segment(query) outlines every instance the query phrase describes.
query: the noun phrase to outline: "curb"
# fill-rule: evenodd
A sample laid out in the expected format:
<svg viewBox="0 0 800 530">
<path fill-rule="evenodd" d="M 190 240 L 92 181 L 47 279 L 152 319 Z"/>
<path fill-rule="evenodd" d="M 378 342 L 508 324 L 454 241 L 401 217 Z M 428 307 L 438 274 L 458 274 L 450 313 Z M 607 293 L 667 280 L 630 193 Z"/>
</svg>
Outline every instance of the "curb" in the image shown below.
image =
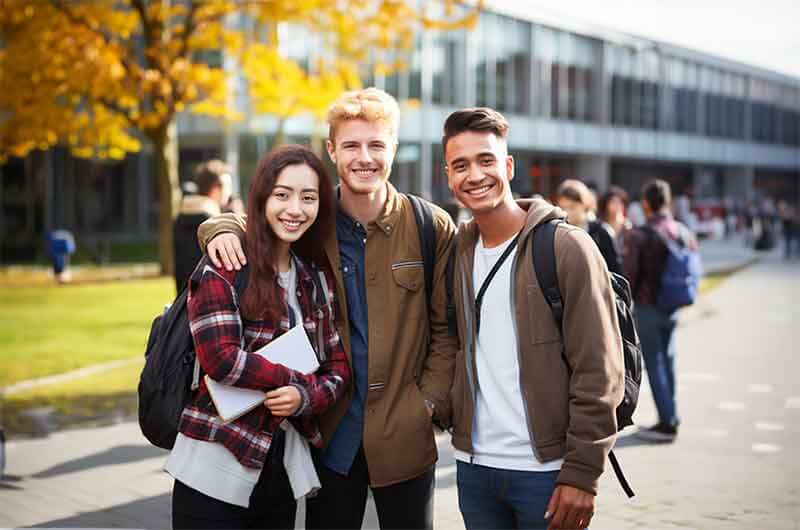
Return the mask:
<svg viewBox="0 0 800 530">
<path fill-rule="evenodd" d="M 126 359 L 91 365 L 67 372 L 58 374 L 29 380 L 21 381 L 0 389 L 0 396 L 7 396 L 11 395 L 35 388 L 66 382 L 111 370 L 120 367 L 143 362 L 144 358 L 136 357 L 134 358 Z"/>
<path fill-rule="evenodd" d="M 715 275 L 726 275 L 738 272 L 755 264 L 760 261 L 761 257 L 757 255 L 753 256 L 750 256 L 737 262 L 709 267 L 704 269 L 703 273 L 703 277 Z"/>
</svg>

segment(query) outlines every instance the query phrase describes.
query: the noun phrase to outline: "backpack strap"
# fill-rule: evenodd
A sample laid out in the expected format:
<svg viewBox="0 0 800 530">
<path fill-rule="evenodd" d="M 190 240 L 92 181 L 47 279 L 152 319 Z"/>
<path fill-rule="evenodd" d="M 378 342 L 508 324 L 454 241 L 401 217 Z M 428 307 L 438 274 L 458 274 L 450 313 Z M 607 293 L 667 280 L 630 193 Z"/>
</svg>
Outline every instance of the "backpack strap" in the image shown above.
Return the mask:
<svg viewBox="0 0 800 530">
<path fill-rule="evenodd" d="M 648 224 L 645 224 L 640 227 L 650 238 L 661 242 L 661 244 L 665 246 L 668 252 L 674 253 L 678 253 L 685 245 L 683 234 L 679 232 L 679 239 L 674 240 L 666 236 L 660 231 L 654 227 Z"/>
<path fill-rule="evenodd" d="M 563 302 L 558 283 L 554 243 L 556 227 L 563 221 L 559 219 L 554 219 L 540 224 L 534 230 L 531 250 L 533 266 L 538 282 L 559 329 L 563 336 L 562 324 L 563 320 Z"/>
<path fill-rule="evenodd" d="M 554 243 L 556 229 L 559 224 L 563 222 L 560 218 L 541 223 L 534 229 L 533 240 L 531 247 L 532 258 L 535 274 L 561 334 L 563 344 L 563 301 L 558 284 Z M 609 459 L 618 481 L 628 497 L 632 498 L 634 493 L 623 472 L 616 456 L 612 449 L 609 453 Z M 570 374 L 571 371 L 562 346 L 562 357 Z"/>
<path fill-rule="evenodd" d="M 247 287 L 249 278 L 249 265 L 245 265 L 235 274 L 233 284 L 237 299 L 237 304 L 241 304 L 241 299 Z M 199 362 L 195 354 L 194 361 L 193 375 L 190 389 L 193 391 L 199 389 L 200 372 L 201 370 Z M 188 291 L 188 285 L 181 294 L 182 295 Z"/>
<path fill-rule="evenodd" d="M 433 212 L 430 204 L 419 197 L 411 194 L 406 194 L 412 206 L 415 217 L 423 260 L 427 306 L 430 311 L 433 286 L 433 272 L 435 263 L 436 249 L 436 234 L 433 217 Z"/>
<path fill-rule="evenodd" d="M 249 278 L 249 265 L 246 265 L 240 269 L 235 276 L 233 284 L 237 297 L 240 301 L 247 287 Z"/>
<path fill-rule="evenodd" d="M 328 290 L 328 285 L 324 270 L 313 265 L 313 270 L 311 276 L 314 284 L 315 296 L 315 302 L 318 307 L 325 306 L 329 308 L 332 319 L 332 312 L 330 294 Z M 324 338 L 321 328 L 318 327 L 316 332 L 317 344 L 317 357 L 320 363 L 323 363 L 327 358 L 324 346 Z"/>
<path fill-rule="evenodd" d="M 610 450 L 608 456 L 611 464 L 615 474 L 622 488 L 628 497 L 629 498 L 633 498 L 635 494 L 625 476 L 622 470 L 616 455 L 613 450 Z"/>
</svg>

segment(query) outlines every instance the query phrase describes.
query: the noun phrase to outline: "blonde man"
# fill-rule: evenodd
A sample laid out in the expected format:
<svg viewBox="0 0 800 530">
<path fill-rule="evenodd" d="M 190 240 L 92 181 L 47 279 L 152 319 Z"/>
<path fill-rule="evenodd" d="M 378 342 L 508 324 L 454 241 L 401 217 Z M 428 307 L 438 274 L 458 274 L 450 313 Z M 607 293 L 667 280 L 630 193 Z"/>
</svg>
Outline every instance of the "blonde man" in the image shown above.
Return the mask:
<svg viewBox="0 0 800 530">
<path fill-rule="evenodd" d="M 336 274 L 339 309 L 337 319 L 353 372 L 354 387 L 320 421 L 327 448 L 318 456 L 318 469 L 323 488 L 318 496 L 307 501 L 307 528 L 361 528 L 369 486 L 373 492 L 381 528 L 431 528 L 436 450 L 432 421 L 446 422 L 449 418 L 449 394 L 457 348 L 456 339 L 447 333 L 445 270 L 455 228 L 446 211 L 432 205 L 437 240 L 431 306 L 427 308 L 422 251 L 413 210 L 408 198 L 394 188 L 389 179 L 398 141 L 399 107 L 392 96 L 373 87 L 343 94 L 329 109 L 327 151 L 338 172 L 340 183 L 335 239 L 321 242 Z M 245 261 L 241 246 L 244 218 L 227 216 L 203 223 L 198 234 L 212 259 L 228 268 L 239 268 Z"/>
</svg>

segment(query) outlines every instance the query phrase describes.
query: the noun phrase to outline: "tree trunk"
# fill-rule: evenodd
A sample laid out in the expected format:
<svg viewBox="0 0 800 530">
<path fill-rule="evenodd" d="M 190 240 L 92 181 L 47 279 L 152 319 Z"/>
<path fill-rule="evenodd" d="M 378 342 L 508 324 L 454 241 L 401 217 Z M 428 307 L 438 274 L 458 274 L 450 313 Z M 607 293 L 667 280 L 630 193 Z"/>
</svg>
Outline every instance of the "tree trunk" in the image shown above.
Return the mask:
<svg viewBox="0 0 800 530">
<path fill-rule="evenodd" d="M 158 253 L 162 274 L 171 275 L 174 271 L 173 223 L 177 214 L 181 195 L 179 188 L 177 128 L 174 118 L 167 123 L 154 131 L 150 138 L 153 145 L 154 157 L 154 172 L 157 178 L 158 200 Z"/>
<path fill-rule="evenodd" d="M 322 160 L 326 160 L 326 152 L 325 143 L 326 137 L 325 130 L 319 120 L 315 119 L 310 139 L 311 148 L 318 157 Z"/>
<path fill-rule="evenodd" d="M 272 148 L 278 147 L 286 143 L 287 137 L 285 131 L 286 117 L 279 117 L 278 125 L 275 133 L 273 137 Z"/>
</svg>

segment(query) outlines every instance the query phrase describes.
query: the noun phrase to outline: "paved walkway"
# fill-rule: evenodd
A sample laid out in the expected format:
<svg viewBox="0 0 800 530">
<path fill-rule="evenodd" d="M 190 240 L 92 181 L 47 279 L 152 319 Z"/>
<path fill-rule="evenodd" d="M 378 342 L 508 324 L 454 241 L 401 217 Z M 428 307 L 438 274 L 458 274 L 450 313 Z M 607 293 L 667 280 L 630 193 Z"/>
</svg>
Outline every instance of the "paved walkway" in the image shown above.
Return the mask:
<svg viewBox="0 0 800 530">
<path fill-rule="evenodd" d="M 743 239 L 737 235 L 726 239 L 706 240 L 700 241 L 700 252 L 702 259 L 705 274 L 711 274 L 738 269 L 755 261 L 761 256 L 772 255 L 772 252 L 768 253 L 757 253 L 752 248 L 745 246 Z"/>
<path fill-rule="evenodd" d="M 796 353 L 800 337 L 797 301 L 800 297 L 800 266 L 767 256 L 756 265 L 733 276 L 683 314 L 678 334 L 680 408 L 683 421 L 679 440 L 673 445 L 649 445 L 627 435 L 618 442 L 618 455 L 638 497 L 628 502 L 610 471 L 603 477 L 593 529 L 608 530 L 678 528 L 721 529 L 747 528 L 800 529 L 800 446 L 795 442 L 800 434 L 800 391 L 797 384 L 800 360 Z M 7 476 L 0 484 L 0 527 L 90 527 L 169 528 L 171 480 L 160 469 L 166 453 L 147 445 L 134 422 L 99 428 L 65 431 L 40 439 L 9 442 Z M 463 529 L 457 506 L 454 463 L 449 442 L 444 436 L 439 439 L 441 457 L 437 472 L 435 523 L 438 529 Z M 648 391 L 645 386 L 636 420 L 645 425 L 656 419 Z M 376 528 L 377 520 L 373 508 L 369 509 L 364 528 Z"/>
</svg>

